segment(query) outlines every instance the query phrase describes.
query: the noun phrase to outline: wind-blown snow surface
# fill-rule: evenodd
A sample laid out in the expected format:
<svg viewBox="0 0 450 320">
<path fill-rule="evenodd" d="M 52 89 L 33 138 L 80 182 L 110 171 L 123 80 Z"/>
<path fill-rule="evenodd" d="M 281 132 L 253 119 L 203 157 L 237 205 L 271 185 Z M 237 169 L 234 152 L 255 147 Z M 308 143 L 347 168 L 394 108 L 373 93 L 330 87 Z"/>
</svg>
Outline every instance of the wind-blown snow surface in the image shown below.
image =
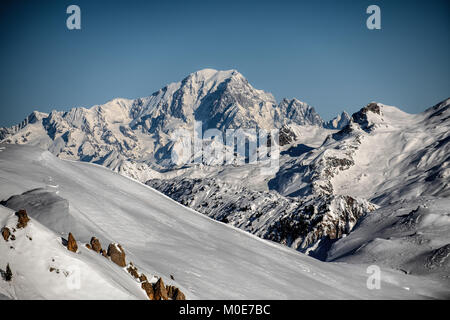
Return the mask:
<svg viewBox="0 0 450 320">
<path fill-rule="evenodd" d="M 420 197 L 414 200 L 408 201 L 403 200 L 381 209 L 364 217 L 353 231 L 346 237 L 339 240 L 331 246 L 327 256 L 327 261 L 343 261 L 353 263 L 368 263 L 380 265 L 412 274 L 422 275 L 439 279 L 450 288 L 450 198 L 441 199 L 432 197 Z"/>
<path fill-rule="evenodd" d="M 114 241 L 121 243 L 127 254 L 127 259 L 148 275 L 160 275 L 170 284 L 169 275 L 174 275 L 176 284 L 185 292 L 188 299 L 270 298 L 275 299 L 358 298 L 409 298 L 442 297 L 449 291 L 438 282 L 383 269 L 381 290 L 367 290 L 366 285 L 367 276 L 365 266 L 321 262 L 280 245 L 258 239 L 254 236 L 213 220 L 187 208 L 146 186 L 102 167 L 87 163 L 73 162 L 58 159 L 49 152 L 31 146 L 2 145 L 0 155 L 0 198 L 5 200 L 14 195 L 22 195 L 9 200 L 17 207 L 22 200 L 32 219 L 26 228 L 17 231 L 17 240 L 7 242 L 0 238 L 0 268 L 5 268 L 8 262 L 14 274 L 11 282 L 0 280 L 0 294 L 15 298 L 145 298 L 135 281 L 120 268 L 83 247 L 93 234 L 104 244 Z M 52 260 L 62 270 L 73 264 L 80 266 L 84 280 L 80 289 L 73 292 L 67 289 L 64 275 L 48 272 Z M 68 252 L 60 243 L 60 236 L 65 236 L 69 228 L 79 242 L 79 253 Z M 8 225 L 15 223 L 13 211 L 0 206 L 0 223 Z M 70 225 L 61 225 L 59 215 L 69 216 L 73 219 Z"/>
</svg>

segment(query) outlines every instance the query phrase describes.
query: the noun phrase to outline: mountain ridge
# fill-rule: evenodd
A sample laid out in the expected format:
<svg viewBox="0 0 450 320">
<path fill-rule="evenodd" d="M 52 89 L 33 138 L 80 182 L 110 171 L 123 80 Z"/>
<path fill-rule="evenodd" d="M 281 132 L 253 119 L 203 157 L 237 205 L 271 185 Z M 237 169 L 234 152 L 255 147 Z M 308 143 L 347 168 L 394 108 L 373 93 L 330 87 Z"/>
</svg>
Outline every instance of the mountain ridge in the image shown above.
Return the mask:
<svg viewBox="0 0 450 320">
<path fill-rule="evenodd" d="M 176 129 L 184 128 L 192 131 L 195 121 L 201 121 L 204 129 L 215 128 L 223 131 L 234 128 L 259 128 L 268 130 L 290 124 L 305 125 L 322 125 L 323 121 L 311 106 L 296 99 L 284 99 L 278 105 L 272 95 L 261 90 L 254 89 L 242 75 L 235 70 L 221 71 L 205 69 L 190 74 L 180 82 L 172 83 L 144 98 L 130 99 L 116 98 L 102 105 L 95 105 L 90 108 L 73 108 L 67 111 L 53 111 L 49 113 L 32 112 L 21 124 L 7 128 L 0 128 L 0 141 L 8 143 L 26 143 L 40 146 L 65 159 L 80 160 L 98 163 L 114 164 L 111 168 L 118 171 L 122 165 L 130 165 L 127 160 L 136 161 L 145 166 L 152 162 L 164 166 L 171 165 L 166 156 L 159 155 L 174 148 L 174 143 L 171 139 L 171 133 Z"/>
</svg>

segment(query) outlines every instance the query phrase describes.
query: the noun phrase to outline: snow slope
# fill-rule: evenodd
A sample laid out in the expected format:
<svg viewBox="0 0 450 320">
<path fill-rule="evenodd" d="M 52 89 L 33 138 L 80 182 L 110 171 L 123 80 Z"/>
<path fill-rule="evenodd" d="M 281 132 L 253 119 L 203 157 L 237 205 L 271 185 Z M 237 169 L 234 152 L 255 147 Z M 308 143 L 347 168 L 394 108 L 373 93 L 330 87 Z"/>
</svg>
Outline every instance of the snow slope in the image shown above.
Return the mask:
<svg viewBox="0 0 450 320">
<path fill-rule="evenodd" d="M 14 299 L 142 299 L 146 297 L 145 292 L 140 289 L 140 285 L 135 281 L 126 272 L 103 257 L 82 246 L 77 253 L 70 252 L 62 245 L 60 237 L 33 219 L 25 229 L 17 229 L 15 233 L 16 240 L 5 241 L 0 238 L 1 268 L 6 268 L 7 262 L 13 273 L 13 279 L 10 283 L 0 279 L 0 292 Z M 17 225 L 17 218 L 12 210 L 0 206 L 0 224 L 12 230 Z"/>
<path fill-rule="evenodd" d="M 408 114 L 395 107 L 379 104 L 381 113 L 380 115 L 370 112 L 368 114 L 373 126 L 369 132 L 362 131 L 358 138 L 360 142 L 355 149 L 352 159 L 354 163 L 347 170 L 343 170 L 332 178 L 331 182 L 337 194 L 348 194 L 369 199 L 375 203 L 382 205 L 401 199 L 414 199 L 419 196 L 424 195 L 450 197 L 450 98 L 441 103 L 419 114 Z"/>
<path fill-rule="evenodd" d="M 121 243 L 127 254 L 127 261 L 133 261 L 144 273 L 161 275 L 170 284 L 169 276 L 173 275 L 177 284 L 189 299 L 201 298 L 208 299 L 274 299 L 329 298 L 333 299 L 404 298 L 443 297 L 448 293 L 448 288 L 433 280 L 383 269 L 381 290 L 368 290 L 366 286 L 367 275 L 365 266 L 321 262 L 280 245 L 263 240 L 242 231 L 212 220 L 179 204 L 147 186 L 93 164 L 60 160 L 48 152 L 35 147 L 14 145 L 2 145 L 0 155 L 0 199 L 6 200 L 15 194 L 23 196 L 10 199 L 17 207 L 22 200 L 32 219 L 28 227 L 17 232 L 28 233 L 33 237 L 32 241 L 18 234 L 17 250 L 12 250 L 0 239 L 0 265 L 2 269 L 9 262 L 14 274 L 11 282 L 0 281 L 0 294 L 15 298 L 140 298 L 129 276 L 124 281 L 116 275 L 124 270 L 112 265 L 116 269 L 108 273 L 102 256 L 90 257 L 91 252 L 80 249 L 79 253 L 73 254 L 60 245 L 58 238 L 68 230 L 60 224 L 59 214 L 70 215 L 73 220 L 72 229 L 80 247 L 95 234 L 103 244 L 114 241 Z M 93 284 L 102 284 L 101 288 L 90 290 L 87 284 L 74 294 L 61 287 L 66 285 L 65 279 L 48 271 L 48 259 L 54 255 L 56 262 L 63 269 L 70 264 L 79 265 L 86 277 L 98 273 Z M 2 224 L 11 225 L 12 211 L 1 207 L 0 220 Z M 43 210 L 45 203 L 55 203 L 60 198 L 67 200 L 68 209 L 60 211 L 61 206 L 48 205 L 48 211 Z M 42 190 L 25 193 L 38 187 Z M 44 191 L 55 195 L 45 196 Z M 36 192 L 41 192 L 41 197 L 36 197 Z M 33 207 L 37 208 L 35 216 Z"/>
<path fill-rule="evenodd" d="M 428 277 L 435 277 L 450 287 L 450 198 L 419 197 L 413 200 L 407 201 L 403 200 L 385 207 L 365 216 L 348 236 L 339 240 L 332 245 L 328 253 L 327 261 L 343 261 L 351 263 L 368 263 L 382 265 L 389 268 L 400 270 L 409 274 L 424 275 Z"/>
</svg>

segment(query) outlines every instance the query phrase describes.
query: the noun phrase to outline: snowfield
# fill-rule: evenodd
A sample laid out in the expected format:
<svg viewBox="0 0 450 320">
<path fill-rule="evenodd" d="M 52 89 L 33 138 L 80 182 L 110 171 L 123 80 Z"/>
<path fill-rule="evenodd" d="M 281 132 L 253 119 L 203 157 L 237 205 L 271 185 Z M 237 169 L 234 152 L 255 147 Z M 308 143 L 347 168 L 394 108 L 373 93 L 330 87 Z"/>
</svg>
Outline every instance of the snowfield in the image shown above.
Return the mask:
<svg viewBox="0 0 450 320">
<path fill-rule="evenodd" d="M 414 200 L 407 201 L 403 200 L 378 210 L 362 219 L 350 234 L 334 243 L 328 253 L 327 261 L 343 261 L 351 263 L 363 263 L 378 264 L 392 269 L 396 269 L 408 274 L 414 274 L 438 279 L 444 283 L 450 288 L 450 198 L 420 197 Z"/>
<path fill-rule="evenodd" d="M 380 290 L 367 290 L 367 265 L 321 262 L 284 246 L 260 239 L 250 234 L 216 221 L 183 206 L 147 186 L 97 165 L 58 159 L 49 152 L 36 147 L 15 145 L 2 145 L 0 155 L 0 197 L 9 207 L 26 209 L 31 219 L 28 226 L 15 232 L 16 240 L 7 242 L 0 238 L 0 269 L 5 270 L 8 263 L 14 276 L 10 282 L 0 280 L 0 295 L 16 299 L 146 299 L 145 294 L 134 279 L 117 265 L 84 247 L 93 235 L 99 238 L 104 248 L 109 242 L 119 242 L 125 250 L 127 262 L 131 261 L 148 276 L 162 276 L 166 283 L 178 286 L 186 295 L 187 299 L 398 299 L 446 298 L 449 294 L 448 285 L 436 280 L 382 268 Z M 0 206 L 0 225 L 13 227 L 17 220 L 13 210 Z M 61 237 L 66 238 L 70 230 L 78 242 L 78 253 L 69 252 L 62 244 Z M 68 283 L 74 268 L 80 268 L 81 281 L 79 289 L 73 289 Z M 60 273 L 49 271 L 51 267 L 58 269 Z"/>
</svg>

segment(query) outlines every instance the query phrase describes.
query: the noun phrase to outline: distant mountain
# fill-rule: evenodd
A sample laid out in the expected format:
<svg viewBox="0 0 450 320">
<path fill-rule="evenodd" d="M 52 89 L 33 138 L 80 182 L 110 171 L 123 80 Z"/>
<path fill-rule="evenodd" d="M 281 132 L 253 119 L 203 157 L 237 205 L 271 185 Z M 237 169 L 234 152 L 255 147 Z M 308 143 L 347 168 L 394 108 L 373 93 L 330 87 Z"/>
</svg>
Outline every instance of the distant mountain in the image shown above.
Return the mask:
<svg viewBox="0 0 450 320">
<path fill-rule="evenodd" d="M 170 139 L 172 133 L 178 129 L 193 130 L 195 121 L 201 121 L 204 129 L 215 128 L 222 131 L 232 128 L 258 128 L 268 130 L 289 125 L 322 125 L 323 121 L 311 106 L 296 99 L 289 100 L 283 99 L 278 106 L 272 94 L 253 88 L 243 76 L 235 70 L 223 71 L 205 69 L 191 74 L 180 82 L 170 84 L 147 97 L 133 100 L 115 99 L 103 105 L 96 105 L 89 109 L 75 108 L 67 112 L 54 111 L 49 114 L 34 112 L 20 124 L 12 127 L 0 129 L 0 142 L 37 145 L 49 150 L 60 158 L 92 162 L 103 165 L 143 181 L 149 178 L 148 173 L 155 169 L 173 166 L 169 158 L 172 152 L 183 148 Z"/>
<path fill-rule="evenodd" d="M 337 129 L 339 130 L 343 128 L 350 122 L 351 118 L 349 114 L 345 111 L 342 112 L 342 113 L 331 120 L 327 122 L 324 123 L 324 127 L 330 129 Z"/>
</svg>

